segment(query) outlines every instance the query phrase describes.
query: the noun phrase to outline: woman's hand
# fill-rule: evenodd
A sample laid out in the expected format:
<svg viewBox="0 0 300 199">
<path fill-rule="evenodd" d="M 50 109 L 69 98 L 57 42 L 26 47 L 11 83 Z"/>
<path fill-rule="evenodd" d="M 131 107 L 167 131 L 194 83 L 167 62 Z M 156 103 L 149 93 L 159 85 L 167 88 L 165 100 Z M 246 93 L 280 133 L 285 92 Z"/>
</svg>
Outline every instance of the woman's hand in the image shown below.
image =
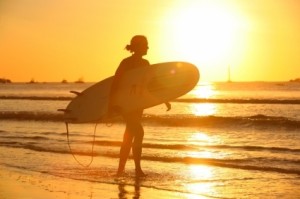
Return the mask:
<svg viewBox="0 0 300 199">
<path fill-rule="evenodd" d="M 165 103 L 165 104 L 167 108 L 166 112 L 167 111 L 171 110 L 171 104 L 168 102 Z"/>
</svg>

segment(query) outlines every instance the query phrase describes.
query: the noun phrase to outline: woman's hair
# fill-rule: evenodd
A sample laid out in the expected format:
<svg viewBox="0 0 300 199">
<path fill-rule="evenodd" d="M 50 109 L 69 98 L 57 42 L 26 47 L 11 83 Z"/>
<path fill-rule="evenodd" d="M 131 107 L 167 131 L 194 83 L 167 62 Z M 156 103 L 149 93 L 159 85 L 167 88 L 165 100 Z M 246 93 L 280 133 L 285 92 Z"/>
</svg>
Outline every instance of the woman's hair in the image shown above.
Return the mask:
<svg viewBox="0 0 300 199">
<path fill-rule="evenodd" d="M 131 40 L 130 44 L 125 46 L 125 49 L 131 52 L 135 52 L 140 46 L 146 43 L 147 43 L 147 38 L 145 36 L 141 35 L 138 35 L 134 36 Z"/>
</svg>

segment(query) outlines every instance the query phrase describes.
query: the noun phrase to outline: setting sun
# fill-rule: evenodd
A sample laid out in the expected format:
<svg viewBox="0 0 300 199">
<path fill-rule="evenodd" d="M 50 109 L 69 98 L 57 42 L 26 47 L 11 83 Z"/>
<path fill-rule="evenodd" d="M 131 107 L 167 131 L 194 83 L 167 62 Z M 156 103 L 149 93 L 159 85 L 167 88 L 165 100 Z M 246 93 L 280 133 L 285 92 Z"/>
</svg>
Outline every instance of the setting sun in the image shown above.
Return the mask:
<svg viewBox="0 0 300 199">
<path fill-rule="evenodd" d="M 246 42 L 240 37 L 241 33 L 241 29 L 247 23 L 242 15 L 238 14 L 233 6 L 228 6 L 231 4 L 226 4 L 219 1 L 188 1 L 177 5 L 177 8 L 171 10 L 169 15 L 166 20 L 171 24 L 170 33 L 174 46 L 176 43 L 176 49 L 174 54 L 182 59 L 191 61 L 203 69 L 201 66 L 211 67 L 210 73 L 214 73 L 215 70 L 219 68 L 224 68 L 235 59 L 239 58 L 242 52 Z"/>
</svg>

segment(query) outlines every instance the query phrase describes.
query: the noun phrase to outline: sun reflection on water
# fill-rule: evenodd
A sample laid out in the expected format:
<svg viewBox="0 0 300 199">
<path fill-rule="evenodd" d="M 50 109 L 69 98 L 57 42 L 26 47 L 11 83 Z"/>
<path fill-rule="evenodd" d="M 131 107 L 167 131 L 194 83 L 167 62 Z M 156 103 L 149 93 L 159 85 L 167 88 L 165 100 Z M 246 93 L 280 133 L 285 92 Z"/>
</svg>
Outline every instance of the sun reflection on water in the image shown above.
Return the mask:
<svg viewBox="0 0 300 199">
<path fill-rule="evenodd" d="M 208 145 L 214 142 L 213 138 L 212 138 L 206 134 L 202 132 L 195 132 L 188 140 L 189 143 L 205 145 Z M 206 150 L 199 150 L 197 151 L 188 151 L 187 154 L 189 157 L 200 158 L 213 158 L 214 154 L 212 151 Z M 201 147 L 200 145 L 199 147 Z"/>
<path fill-rule="evenodd" d="M 191 92 L 191 96 L 192 95 L 194 96 L 192 97 L 201 98 L 207 99 L 212 97 L 216 95 L 217 94 L 217 90 L 216 92 L 214 84 L 210 83 L 203 83 L 199 85 Z"/>
<path fill-rule="evenodd" d="M 217 111 L 216 106 L 215 104 L 207 103 L 202 103 L 200 104 L 192 104 L 190 105 L 190 109 L 191 113 L 195 115 L 196 116 L 209 116 L 214 115 Z"/>
<path fill-rule="evenodd" d="M 206 198 L 205 195 L 210 195 L 215 192 L 213 184 L 213 183 L 208 182 L 213 178 L 213 168 L 208 166 L 200 165 L 190 165 L 189 168 L 189 173 L 192 179 L 190 180 L 195 182 L 191 183 L 189 183 L 185 185 L 188 191 L 192 193 L 198 194 L 202 194 L 200 195 L 197 195 L 189 196 L 188 199 L 205 198 Z M 202 195 L 203 193 L 203 196 L 200 196 Z"/>
<path fill-rule="evenodd" d="M 207 144 L 211 143 L 215 140 L 211 139 L 213 138 L 211 137 L 204 132 L 196 131 L 198 132 L 193 133 L 189 138 L 189 140 L 188 138 L 189 143 L 195 142 L 199 143 L 200 142 Z"/>
<path fill-rule="evenodd" d="M 188 169 L 188 173 L 191 182 L 185 184 L 187 190 L 196 195 L 190 195 L 187 199 L 194 199 L 207 198 L 206 195 L 212 195 L 216 192 L 215 188 L 215 184 L 210 181 L 214 178 L 214 168 L 210 166 L 204 165 L 191 164 Z M 213 137 L 204 132 L 196 132 L 192 134 L 188 140 L 189 143 L 198 145 L 199 143 L 199 150 L 195 151 L 191 151 L 187 152 L 187 156 L 194 158 L 213 159 L 217 155 L 212 151 L 208 149 L 200 149 L 201 147 L 200 145 L 210 145 L 217 142 L 216 138 Z M 192 103 L 189 105 L 190 113 L 196 116 L 209 116 L 214 115 L 218 112 L 216 104 L 211 103 Z M 212 98 L 217 95 L 217 92 L 214 85 L 210 83 L 204 83 L 195 88 L 191 94 L 193 98 L 202 99 L 207 99 Z"/>
<path fill-rule="evenodd" d="M 218 191 L 214 188 L 216 184 L 212 181 L 215 177 L 214 167 L 207 165 L 192 164 L 188 166 L 187 173 L 190 179 L 190 182 L 185 184 L 186 189 L 191 193 L 195 195 L 189 195 L 186 199 L 194 199 L 207 198 L 206 196 L 214 195 Z M 212 137 L 208 134 L 204 132 L 197 131 L 191 135 L 188 139 L 189 143 L 200 143 L 199 150 L 195 151 L 191 151 L 187 152 L 187 156 L 195 158 L 204 159 L 214 159 L 216 154 L 212 151 L 208 149 L 201 149 L 200 151 L 201 145 L 209 145 L 217 141 Z"/>
<path fill-rule="evenodd" d="M 193 103 L 189 105 L 190 111 L 193 114 L 197 116 L 209 116 L 214 115 L 217 111 L 216 105 L 211 103 Z M 202 84 L 195 88 L 192 93 L 191 92 L 192 97 L 199 99 L 207 99 L 211 98 L 215 96 L 217 91 L 215 89 L 214 85 L 211 83 L 204 83 L 206 84 Z"/>
</svg>

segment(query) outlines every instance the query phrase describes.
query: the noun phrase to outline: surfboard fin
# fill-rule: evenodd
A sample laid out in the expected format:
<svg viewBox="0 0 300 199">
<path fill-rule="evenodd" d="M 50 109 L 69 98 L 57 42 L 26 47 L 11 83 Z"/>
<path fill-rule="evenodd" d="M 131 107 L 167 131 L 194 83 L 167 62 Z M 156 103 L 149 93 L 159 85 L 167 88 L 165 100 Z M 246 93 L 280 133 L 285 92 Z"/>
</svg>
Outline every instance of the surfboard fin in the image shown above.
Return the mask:
<svg viewBox="0 0 300 199">
<path fill-rule="evenodd" d="M 82 95 L 82 93 L 77 91 L 70 91 L 70 93 L 72 93 L 78 96 Z"/>
<path fill-rule="evenodd" d="M 61 112 L 68 113 L 72 111 L 68 109 L 67 109 L 58 109 L 56 110 Z"/>
</svg>

